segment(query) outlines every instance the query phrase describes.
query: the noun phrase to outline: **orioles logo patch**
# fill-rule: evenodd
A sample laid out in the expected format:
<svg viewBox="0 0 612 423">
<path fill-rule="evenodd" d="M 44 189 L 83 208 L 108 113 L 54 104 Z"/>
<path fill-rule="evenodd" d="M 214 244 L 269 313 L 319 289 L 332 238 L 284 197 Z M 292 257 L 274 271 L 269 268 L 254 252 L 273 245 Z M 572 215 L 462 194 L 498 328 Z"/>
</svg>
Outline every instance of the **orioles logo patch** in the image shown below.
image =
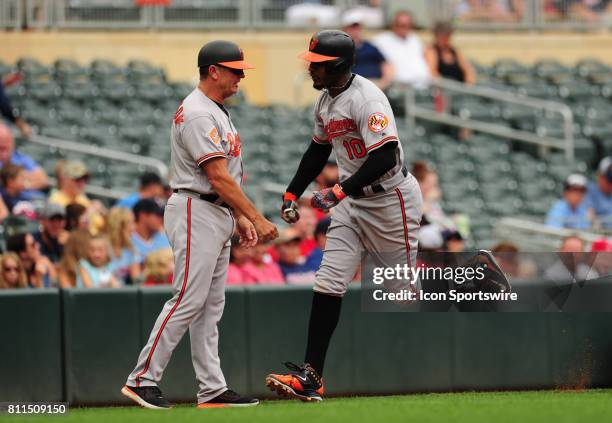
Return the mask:
<svg viewBox="0 0 612 423">
<path fill-rule="evenodd" d="M 384 113 L 376 112 L 369 115 L 368 120 L 368 126 L 370 130 L 377 133 L 383 130 L 387 127 L 388 123 L 388 118 Z"/>
<path fill-rule="evenodd" d="M 216 127 L 213 127 L 209 132 L 207 135 L 214 144 L 219 144 L 221 140 L 221 138 Z"/>
<path fill-rule="evenodd" d="M 318 43 L 318 39 L 317 39 L 313 37 L 310 42 L 309 48 L 310 52 L 311 50 L 312 52 Z"/>
</svg>

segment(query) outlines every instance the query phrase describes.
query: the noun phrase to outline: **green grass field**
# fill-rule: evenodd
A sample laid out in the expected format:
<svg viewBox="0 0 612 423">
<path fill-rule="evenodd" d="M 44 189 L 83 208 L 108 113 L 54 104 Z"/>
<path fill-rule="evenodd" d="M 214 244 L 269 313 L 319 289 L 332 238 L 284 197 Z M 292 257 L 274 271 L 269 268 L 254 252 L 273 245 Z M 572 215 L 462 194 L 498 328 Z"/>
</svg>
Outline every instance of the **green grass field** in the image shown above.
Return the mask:
<svg viewBox="0 0 612 423">
<path fill-rule="evenodd" d="M 201 410 L 191 406 L 176 406 L 170 411 L 153 411 L 132 407 L 86 408 L 73 408 L 68 416 L 44 417 L 0 416 L 0 422 L 51 421 L 60 423 L 115 423 L 119 422 L 140 423 L 156 423 L 194 421 L 237 423 L 296 423 L 365 421 L 374 423 L 399 422 L 455 422 L 486 423 L 521 422 L 554 423 L 586 421 L 591 422 L 608 421 L 612 419 L 612 390 L 590 390 L 581 392 L 569 391 L 549 391 L 431 394 L 379 397 L 360 397 L 328 399 L 321 403 L 306 404 L 296 401 L 264 401 L 260 406 L 241 409 L 215 409 Z"/>
</svg>

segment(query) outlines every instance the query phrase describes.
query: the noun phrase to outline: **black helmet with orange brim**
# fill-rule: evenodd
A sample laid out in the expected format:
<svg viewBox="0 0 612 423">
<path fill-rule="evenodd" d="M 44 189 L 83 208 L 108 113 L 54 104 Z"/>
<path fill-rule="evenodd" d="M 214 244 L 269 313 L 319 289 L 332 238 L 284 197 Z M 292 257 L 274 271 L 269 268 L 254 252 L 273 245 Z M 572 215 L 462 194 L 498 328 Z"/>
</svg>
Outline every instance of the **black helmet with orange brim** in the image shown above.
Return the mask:
<svg viewBox="0 0 612 423">
<path fill-rule="evenodd" d="M 317 63 L 322 62 L 326 62 L 330 71 L 341 72 L 350 70 L 355 61 L 355 45 L 353 39 L 345 32 L 338 30 L 322 30 L 313 35 L 310 41 L 309 48 L 307 51 L 301 53 L 298 57 L 307 61 Z"/>
</svg>

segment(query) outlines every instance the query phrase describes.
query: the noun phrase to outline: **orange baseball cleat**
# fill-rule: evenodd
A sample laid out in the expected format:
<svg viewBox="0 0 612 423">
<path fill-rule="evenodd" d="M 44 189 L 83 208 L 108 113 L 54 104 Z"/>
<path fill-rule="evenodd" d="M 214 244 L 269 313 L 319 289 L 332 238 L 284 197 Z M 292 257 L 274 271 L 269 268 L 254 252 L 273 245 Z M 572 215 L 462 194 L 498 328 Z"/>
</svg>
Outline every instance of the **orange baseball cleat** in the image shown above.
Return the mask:
<svg viewBox="0 0 612 423">
<path fill-rule="evenodd" d="M 286 362 L 285 365 L 291 372 L 285 375 L 275 374 L 269 374 L 266 378 L 266 384 L 270 390 L 277 392 L 280 396 L 297 398 L 303 401 L 322 401 L 322 397 L 324 392 L 323 381 L 316 371 L 307 363 L 300 366 L 290 362 Z"/>
</svg>

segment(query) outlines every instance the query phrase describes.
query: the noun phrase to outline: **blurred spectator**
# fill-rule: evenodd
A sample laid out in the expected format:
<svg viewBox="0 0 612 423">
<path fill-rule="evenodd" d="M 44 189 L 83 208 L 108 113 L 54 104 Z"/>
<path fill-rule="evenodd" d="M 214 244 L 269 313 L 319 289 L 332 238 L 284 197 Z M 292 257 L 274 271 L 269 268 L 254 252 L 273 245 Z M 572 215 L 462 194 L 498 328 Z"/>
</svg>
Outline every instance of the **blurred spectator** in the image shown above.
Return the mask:
<svg viewBox="0 0 612 423">
<path fill-rule="evenodd" d="M 309 200 L 305 199 L 299 199 L 299 208 L 300 218 L 292 227 L 296 230 L 298 235 L 301 239 L 300 246 L 300 252 L 302 256 L 307 257 L 316 247 L 315 234 L 315 230 L 317 223 L 317 215 L 315 210 L 311 206 Z"/>
<path fill-rule="evenodd" d="M 89 231 L 90 224 L 89 219 L 87 213 L 87 209 L 83 205 L 76 203 L 72 203 L 65 206 L 66 214 L 66 222 L 65 229 L 70 232 L 76 229 L 85 230 Z M 59 207 L 63 207 L 60 205 L 55 203 L 51 203 L 58 205 Z"/>
<path fill-rule="evenodd" d="M 309 260 L 319 268 L 322 260 L 326 242 L 327 237 L 326 235 L 328 230 L 331 223 L 331 216 L 326 216 L 317 223 L 315 228 L 314 235 L 316 246 L 312 251 L 309 256 Z"/>
<path fill-rule="evenodd" d="M 595 253 L 593 258 L 592 267 L 598 274 L 598 276 L 604 277 L 605 276 L 610 276 L 612 271 L 612 243 L 605 238 L 598 240 L 594 241 L 591 246 L 591 252 Z"/>
<path fill-rule="evenodd" d="M 5 92 L 4 87 L 7 81 L 0 81 L 0 112 L 4 118 L 13 124 L 20 130 L 24 137 L 29 138 L 32 134 L 32 130 L 28 124 L 21 118 L 14 115 L 13 108 L 8 97 Z M 1 124 L 0 122 L 0 126 L 4 126 Z"/>
<path fill-rule="evenodd" d="M 28 277 L 28 282 L 31 287 L 40 288 L 48 288 L 56 285 L 57 279 L 57 274 L 54 266 L 49 259 L 40 253 L 40 247 L 38 243 L 30 233 L 21 233 L 10 236 L 6 242 L 6 249 L 17 254 L 21 261 Z"/>
<path fill-rule="evenodd" d="M 418 233 L 419 247 L 419 251 L 424 252 L 438 252 L 442 251 L 444 244 L 444 238 L 443 240 L 442 232 L 438 226 L 434 224 L 427 224 L 421 226 Z"/>
<path fill-rule="evenodd" d="M 409 84 L 413 85 L 418 88 L 426 88 L 430 79 L 430 73 L 425 58 L 424 47 L 421 41 L 413 31 L 413 18 L 409 11 L 398 11 L 395 15 L 391 26 L 391 30 L 383 33 L 374 38 L 372 42 L 382 53 L 389 62 L 393 65 L 394 73 L 394 82 Z"/>
<path fill-rule="evenodd" d="M 290 227 L 283 230 L 275 241 L 279 259 L 279 265 L 288 284 L 313 284 L 315 279 L 315 274 L 318 269 L 318 265 L 312 261 L 308 261 L 305 257 L 301 255 L 300 248 L 300 243 L 301 239 L 298 232 L 294 228 Z"/>
<path fill-rule="evenodd" d="M 355 56 L 355 64 L 352 69 L 353 73 L 360 75 L 374 82 L 380 89 L 384 90 L 392 83 L 394 70 L 392 65 L 388 63 L 382 53 L 372 44 L 368 41 L 362 38 L 363 24 L 363 18 L 358 14 L 347 13 L 342 17 L 343 30 L 353 38 L 356 47 Z"/>
<path fill-rule="evenodd" d="M 40 244 L 40 251 L 42 255 L 47 257 L 50 261 L 56 265 L 58 264 L 63 253 L 64 246 L 68 239 L 69 234 L 65 227 L 65 209 L 60 205 L 52 203 L 48 203 L 39 214 L 41 227 L 41 230 L 33 235 L 35 240 Z"/>
<path fill-rule="evenodd" d="M 77 287 L 90 288 L 105 288 L 110 287 L 115 288 L 120 286 L 117 278 L 113 275 L 110 254 L 110 243 L 107 237 L 102 235 L 97 235 L 89 238 L 85 257 L 79 260 L 77 276 Z"/>
<path fill-rule="evenodd" d="M 64 251 L 58 267 L 58 275 L 61 288 L 70 288 L 76 286 L 78 265 L 80 260 L 86 256 L 89 242 L 90 235 L 87 230 L 77 229 L 72 231 L 64 247 Z"/>
<path fill-rule="evenodd" d="M 587 187 L 587 179 L 583 175 L 577 174 L 572 174 L 567 177 L 564 183 L 563 199 L 558 200 L 549 211 L 546 220 L 546 225 L 552 227 L 578 229 L 587 229 L 591 227 L 591 222 L 589 218 L 589 210 L 588 206 L 584 200 Z"/>
<path fill-rule="evenodd" d="M 612 13 L 612 2 L 609 0 L 555 0 L 554 5 L 562 16 L 594 23 L 599 22 L 604 16 Z"/>
<path fill-rule="evenodd" d="M 522 20 L 525 8 L 523 0 L 464 0 L 458 5 L 457 14 L 459 19 L 469 21 L 496 22 L 516 22 Z"/>
<path fill-rule="evenodd" d="M 597 178 L 595 182 L 592 181 L 588 183 L 586 198 L 586 205 L 592 209 L 595 215 L 597 225 L 605 229 L 612 229 L 612 155 L 603 159 L 599 164 Z"/>
<path fill-rule="evenodd" d="M 163 232 L 163 216 L 164 210 L 154 199 L 142 199 L 137 202 L 133 209 L 135 221 L 135 226 L 131 238 L 134 247 L 140 258 L 141 262 L 145 260 L 148 255 L 153 252 L 161 249 L 170 248 L 169 242 L 166 236 Z"/>
<path fill-rule="evenodd" d="M 138 201 L 145 198 L 162 199 L 164 194 L 164 185 L 159 175 L 153 172 L 147 172 L 140 176 L 140 180 L 139 191 L 131 194 L 128 196 L 118 201 L 115 205 L 117 207 L 123 207 L 131 210 Z"/>
<path fill-rule="evenodd" d="M 423 217 L 422 226 L 433 222 L 441 228 L 454 228 L 454 224 L 451 219 L 447 217 L 440 204 L 442 193 L 440 187 L 437 173 L 424 161 L 415 161 L 412 165 L 411 173 L 415 176 L 420 187 L 423 199 Z"/>
<path fill-rule="evenodd" d="M 8 252 L 0 255 L 0 289 L 9 289 L 28 288 L 28 280 L 27 275 L 19 257 L 16 253 Z"/>
<path fill-rule="evenodd" d="M 492 247 L 491 251 L 497 260 L 502 270 L 509 278 L 526 280 L 533 279 L 537 276 L 537 265 L 529 258 L 527 254 L 521 255 L 517 246 L 511 242 L 501 242 Z"/>
<path fill-rule="evenodd" d="M 304 27 L 305 26 L 332 27 L 338 24 L 339 10 L 336 6 L 321 4 L 320 0 L 310 0 L 302 3 L 294 4 L 286 8 L 285 13 L 285 21 L 290 26 Z"/>
<path fill-rule="evenodd" d="M 28 190 L 39 190 L 48 187 L 49 183 L 48 178 L 45 172 L 31 157 L 16 150 L 15 149 L 13 134 L 9 128 L 0 123 L 0 167 L 10 164 L 21 166 L 25 169 L 25 188 Z"/>
<path fill-rule="evenodd" d="M 0 188 L 0 194 L 5 205 L 11 213 L 15 213 L 15 209 L 18 204 L 25 202 L 29 204 L 31 208 L 35 208 L 30 201 L 34 198 L 25 190 L 25 170 L 23 167 L 11 164 L 9 164 L 0 169 L 0 181 L 2 185 Z"/>
<path fill-rule="evenodd" d="M 384 24 L 384 12 L 382 6 L 382 0 L 369 0 L 367 6 L 359 5 L 349 8 L 343 15 L 343 22 L 347 20 L 359 21 L 364 26 L 368 28 L 381 28 Z"/>
<path fill-rule="evenodd" d="M 173 253 L 171 248 L 167 248 L 156 251 L 152 253 L 145 259 L 144 266 L 144 280 L 142 285 L 146 286 L 171 285 L 173 281 L 174 263 Z"/>
<path fill-rule="evenodd" d="M 597 277 L 591 267 L 583 262 L 584 254 L 584 241 L 579 237 L 575 235 L 571 235 L 563 238 L 559 251 L 559 260 L 554 263 L 551 267 L 546 270 L 545 275 L 546 279 L 556 282 L 579 281 L 583 281 L 589 278 Z"/>
<path fill-rule="evenodd" d="M 461 234 L 456 230 L 450 229 L 442 231 L 442 235 L 444 242 L 443 246 L 444 250 L 452 253 L 457 253 L 465 251 L 465 243 L 463 238 Z"/>
<path fill-rule="evenodd" d="M 89 172 L 87 167 L 82 161 L 69 161 L 64 164 L 62 171 L 62 182 L 59 189 L 53 190 L 49 197 L 49 202 L 56 203 L 66 207 L 72 203 L 77 203 L 86 208 L 89 222 L 89 229 L 94 235 L 104 228 L 104 219 L 102 215 L 104 208 L 100 202 L 90 200 L 85 193 L 86 185 L 89 179 Z"/>
<path fill-rule="evenodd" d="M 284 284 L 285 280 L 282 272 L 279 266 L 272 258 L 268 252 L 269 244 L 262 244 L 260 243 L 251 249 L 250 260 L 242 266 L 242 271 L 244 279 L 243 283 L 262 284 Z"/>
<path fill-rule="evenodd" d="M 319 175 L 315 178 L 316 190 L 321 190 L 325 188 L 330 188 L 339 182 L 339 176 L 338 167 L 335 159 L 330 156 L 323 169 Z"/>
<path fill-rule="evenodd" d="M 451 42 L 451 38 L 453 31 L 452 25 L 447 22 L 437 22 L 433 27 L 434 41 L 431 47 L 427 49 L 425 55 L 432 77 L 441 77 L 473 85 L 476 81 L 476 74 L 472 65 L 465 59 L 463 55 L 452 46 Z"/>
<path fill-rule="evenodd" d="M 142 261 L 133 247 L 131 236 L 134 229 L 134 219 L 131 210 L 120 207 L 114 207 L 109 212 L 107 224 L 107 231 L 111 245 L 111 258 L 113 271 L 117 278 L 125 283 L 135 283 L 140 276 L 140 272 L 141 268 L 140 264 Z"/>
<path fill-rule="evenodd" d="M 240 245 L 238 236 L 234 236 L 231 241 L 230 256 L 227 275 L 227 284 L 232 285 L 249 284 L 244 275 L 243 274 L 243 268 L 250 259 L 250 249 Z"/>
</svg>

